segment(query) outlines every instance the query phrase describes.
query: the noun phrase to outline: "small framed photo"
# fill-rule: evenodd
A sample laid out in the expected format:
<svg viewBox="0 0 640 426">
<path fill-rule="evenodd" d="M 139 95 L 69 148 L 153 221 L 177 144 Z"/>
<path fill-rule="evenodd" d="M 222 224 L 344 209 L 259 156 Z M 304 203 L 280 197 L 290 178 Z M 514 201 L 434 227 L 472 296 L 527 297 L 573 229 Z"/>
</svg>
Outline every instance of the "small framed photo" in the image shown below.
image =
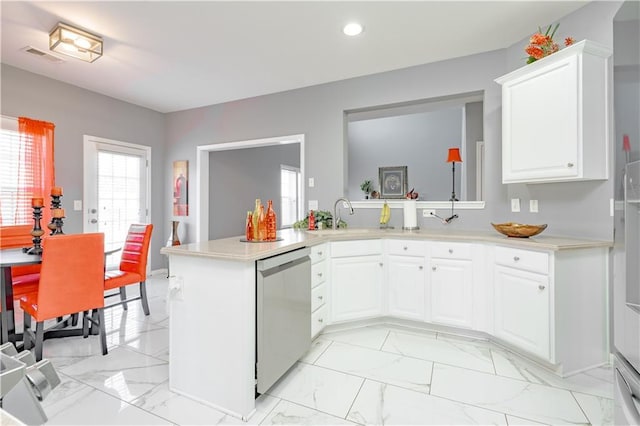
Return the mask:
<svg viewBox="0 0 640 426">
<path fill-rule="evenodd" d="M 381 190 L 380 198 L 405 198 L 407 191 L 407 166 L 395 166 L 391 167 L 379 167 L 379 182 Z"/>
</svg>

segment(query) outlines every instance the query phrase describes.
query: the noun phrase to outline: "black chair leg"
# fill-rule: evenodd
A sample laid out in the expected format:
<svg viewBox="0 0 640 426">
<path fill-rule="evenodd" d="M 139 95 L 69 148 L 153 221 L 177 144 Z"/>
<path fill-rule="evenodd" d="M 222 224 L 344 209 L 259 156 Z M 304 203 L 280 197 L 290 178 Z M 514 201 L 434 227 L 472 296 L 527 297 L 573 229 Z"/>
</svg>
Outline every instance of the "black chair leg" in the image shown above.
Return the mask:
<svg viewBox="0 0 640 426">
<path fill-rule="evenodd" d="M 98 326 L 100 335 L 102 352 L 103 355 L 107 355 L 108 352 L 107 347 L 106 336 L 105 325 L 104 314 L 104 310 L 103 308 L 99 308 L 98 310 L 97 308 L 98 314 L 98 318 L 99 323 Z"/>
<path fill-rule="evenodd" d="M 32 337 L 31 322 L 31 316 L 25 310 L 24 315 L 23 335 L 24 349 L 27 350 L 31 350 L 33 343 Z"/>
<path fill-rule="evenodd" d="M 127 304 L 126 301 L 127 298 L 126 293 L 126 289 L 124 286 L 119 288 L 120 296 L 120 298 L 122 302 L 123 308 L 124 310 L 128 310 Z"/>
<path fill-rule="evenodd" d="M 146 281 L 141 281 L 139 286 L 140 290 L 141 301 L 144 313 L 146 316 L 150 315 L 150 312 L 147 299 L 146 285 Z"/>
<path fill-rule="evenodd" d="M 35 349 L 35 354 L 36 362 L 42 360 L 43 345 L 44 329 L 44 322 L 42 321 L 36 323 Z"/>
<path fill-rule="evenodd" d="M 89 321 L 88 317 L 89 315 L 89 311 L 84 311 L 82 316 L 83 338 L 87 338 L 89 335 Z"/>
<path fill-rule="evenodd" d="M 78 322 L 79 313 L 75 313 L 71 315 L 72 322 L 72 326 L 77 326 Z"/>
</svg>

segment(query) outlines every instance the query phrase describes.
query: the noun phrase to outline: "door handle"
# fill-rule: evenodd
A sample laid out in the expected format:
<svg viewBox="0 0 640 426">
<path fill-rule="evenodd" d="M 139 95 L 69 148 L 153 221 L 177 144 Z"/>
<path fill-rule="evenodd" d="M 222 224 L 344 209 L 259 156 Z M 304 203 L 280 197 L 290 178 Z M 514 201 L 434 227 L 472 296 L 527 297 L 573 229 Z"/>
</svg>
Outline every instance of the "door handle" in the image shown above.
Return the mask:
<svg viewBox="0 0 640 426">
<path fill-rule="evenodd" d="M 94 214 L 97 213 L 97 209 L 93 208 L 91 210 L 90 208 L 90 213 Z"/>
<path fill-rule="evenodd" d="M 94 218 L 89 221 L 91 222 L 89 223 L 94 224 L 98 222 L 97 219 Z"/>
</svg>

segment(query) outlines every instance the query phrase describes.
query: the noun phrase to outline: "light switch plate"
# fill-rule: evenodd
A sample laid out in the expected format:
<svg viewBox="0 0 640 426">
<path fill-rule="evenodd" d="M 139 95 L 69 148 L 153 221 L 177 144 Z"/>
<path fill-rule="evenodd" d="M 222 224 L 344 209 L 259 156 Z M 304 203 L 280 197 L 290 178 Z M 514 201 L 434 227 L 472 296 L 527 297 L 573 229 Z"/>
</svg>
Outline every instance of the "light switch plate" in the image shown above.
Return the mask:
<svg viewBox="0 0 640 426">
<path fill-rule="evenodd" d="M 74 200 L 73 205 L 74 212 L 75 211 L 81 211 L 82 209 L 82 200 Z"/>
<path fill-rule="evenodd" d="M 308 187 L 313 188 L 315 185 L 315 179 L 312 177 L 311 176 L 308 180 Z"/>
<path fill-rule="evenodd" d="M 532 199 L 531 201 L 530 199 L 529 211 L 533 213 L 535 213 L 539 212 L 538 204 L 538 200 L 536 200 Z"/>
<path fill-rule="evenodd" d="M 514 198 L 512 199 L 511 200 L 511 211 L 514 212 L 520 212 L 520 199 L 518 198 Z"/>
<path fill-rule="evenodd" d="M 308 203 L 308 210 L 314 210 L 314 211 L 318 210 L 318 200 L 309 200 Z"/>
</svg>

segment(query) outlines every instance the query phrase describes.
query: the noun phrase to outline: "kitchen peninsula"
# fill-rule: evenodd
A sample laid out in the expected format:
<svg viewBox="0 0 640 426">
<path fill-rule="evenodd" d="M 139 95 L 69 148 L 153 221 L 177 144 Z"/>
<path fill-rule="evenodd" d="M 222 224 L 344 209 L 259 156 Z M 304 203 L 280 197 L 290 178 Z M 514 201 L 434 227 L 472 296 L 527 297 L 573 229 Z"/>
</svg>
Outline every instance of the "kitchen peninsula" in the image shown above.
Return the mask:
<svg viewBox="0 0 640 426">
<path fill-rule="evenodd" d="M 607 279 L 606 259 L 610 242 L 547 236 L 524 239 L 511 239 L 490 231 L 459 231 L 444 228 L 418 231 L 363 229 L 308 231 L 285 230 L 277 232 L 282 241 L 259 243 L 243 243 L 236 237 L 164 248 L 160 251 L 170 257 L 172 275 L 169 286 L 170 324 L 170 389 L 247 420 L 254 411 L 260 365 L 256 358 L 259 262 L 310 247 L 311 269 L 311 311 L 306 311 L 310 320 L 305 324 L 311 339 L 327 325 L 376 320 L 400 322 L 405 325 L 442 330 L 495 341 L 532 359 L 561 375 L 567 375 L 608 362 Z"/>
</svg>

